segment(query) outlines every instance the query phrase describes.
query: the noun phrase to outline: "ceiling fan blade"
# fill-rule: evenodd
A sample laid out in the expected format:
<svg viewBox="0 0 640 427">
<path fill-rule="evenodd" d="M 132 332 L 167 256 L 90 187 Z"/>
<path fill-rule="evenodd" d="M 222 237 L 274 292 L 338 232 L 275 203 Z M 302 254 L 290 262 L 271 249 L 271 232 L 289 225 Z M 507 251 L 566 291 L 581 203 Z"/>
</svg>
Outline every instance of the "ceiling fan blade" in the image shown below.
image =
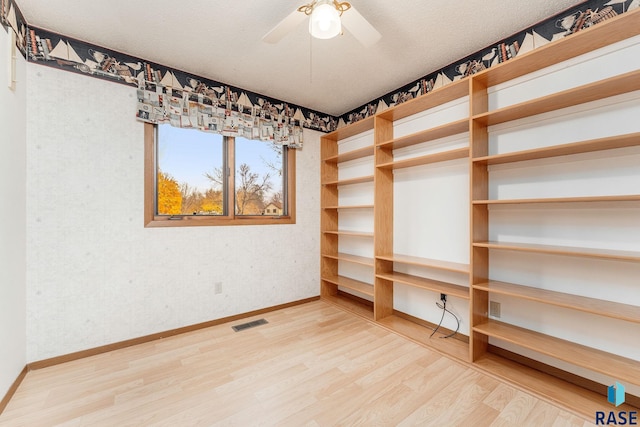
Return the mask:
<svg viewBox="0 0 640 427">
<path fill-rule="evenodd" d="M 341 18 L 342 23 L 357 40 L 366 47 L 369 47 L 375 44 L 381 38 L 381 34 L 351 5 L 350 9 L 344 12 Z"/>
<path fill-rule="evenodd" d="M 295 10 L 286 17 L 267 33 L 263 36 L 262 41 L 269 43 L 275 43 L 279 42 L 282 38 L 292 31 L 303 21 L 308 17 L 305 14 L 296 10 Z"/>
</svg>

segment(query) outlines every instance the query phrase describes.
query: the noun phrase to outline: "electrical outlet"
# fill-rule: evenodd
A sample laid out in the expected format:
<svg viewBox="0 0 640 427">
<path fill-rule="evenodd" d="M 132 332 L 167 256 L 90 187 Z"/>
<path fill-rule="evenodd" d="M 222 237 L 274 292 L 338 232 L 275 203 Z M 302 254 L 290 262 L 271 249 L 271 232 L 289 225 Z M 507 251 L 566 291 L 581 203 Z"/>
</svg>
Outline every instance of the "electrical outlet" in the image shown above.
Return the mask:
<svg viewBox="0 0 640 427">
<path fill-rule="evenodd" d="M 447 299 L 447 295 L 443 293 L 440 294 L 440 299 L 442 302 L 446 302 Z"/>
<path fill-rule="evenodd" d="M 215 282 L 214 285 L 214 294 L 222 294 L 222 282 Z"/>
<path fill-rule="evenodd" d="M 501 316 L 501 303 L 494 301 L 490 301 L 489 306 L 489 315 L 492 317 L 496 318 L 500 318 Z"/>
</svg>

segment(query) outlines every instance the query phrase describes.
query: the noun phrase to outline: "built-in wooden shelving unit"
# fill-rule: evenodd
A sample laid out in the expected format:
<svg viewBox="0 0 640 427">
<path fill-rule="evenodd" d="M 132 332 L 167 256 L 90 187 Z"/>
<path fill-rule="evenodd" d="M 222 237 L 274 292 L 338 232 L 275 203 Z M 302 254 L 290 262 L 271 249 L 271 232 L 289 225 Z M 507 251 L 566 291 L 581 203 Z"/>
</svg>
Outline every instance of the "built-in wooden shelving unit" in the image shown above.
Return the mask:
<svg viewBox="0 0 640 427">
<path fill-rule="evenodd" d="M 541 289 L 525 283 L 508 283 L 490 278 L 491 253 L 506 251 L 555 257 L 560 262 L 572 257 L 627 263 L 640 263 L 640 252 L 613 248 L 579 247 L 509 241 L 501 237 L 492 239 L 489 232 L 489 220 L 494 209 L 536 209 L 541 211 L 560 207 L 575 210 L 598 208 L 616 209 L 637 208 L 640 201 L 640 189 L 619 194 L 569 194 L 565 196 L 508 198 L 490 197 L 492 166 L 581 155 L 589 153 L 606 158 L 614 150 L 640 146 L 640 131 L 558 144 L 541 142 L 538 148 L 492 153 L 490 147 L 491 127 L 536 116 L 640 90 L 640 70 L 626 71 L 611 77 L 572 87 L 524 101 L 491 109 L 489 100 L 492 87 L 640 34 L 640 10 L 629 12 L 497 65 L 463 80 L 459 80 L 322 137 L 321 292 L 323 299 L 353 312 L 435 350 L 468 363 L 590 416 L 605 388 L 594 386 L 599 394 L 584 389 L 590 381 L 577 379 L 579 386 L 567 382 L 567 378 L 576 379 L 577 375 L 564 373 L 555 378 L 558 368 L 545 369 L 544 364 L 496 347 L 493 342 L 503 342 L 594 372 L 640 385 L 640 362 L 504 321 L 489 317 L 489 295 L 505 296 L 527 304 L 537 304 L 640 325 L 640 306 L 567 293 L 557 289 Z M 400 169 L 422 166 L 468 158 L 470 180 L 469 193 L 470 230 L 469 237 L 470 264 L 394 253 L 394 172 Z M 394 288 L 396 284 L 453 296 L 469 303 L 469 339 L 430 339 L 430 327 L 394 309 Z M 457 100 L 469 103 L 468 116 L 394 137 L 394 126 L 401 120 L 446 105 L 457 105 Z M 373 186 L 373 204 L 342 206 L 338 203 L 340 189 L 359 184 Z M 340 226 L 339 212 L 371 214 L 373 209 L 373 232 L 344 231 Z M 341 163 L 373 156 L 373 174 L 339 180 L 338 168 Z M 466 147 L 435 149 L 413 156 L 405 150 L 400 158 L 394 150 L 428 146 L 433 141 L 458 136 L 469 141 Z M 340 252 L 338 240 L 345 238 L 372 238 L 372 257 Z M 338 272 L 339 262 L 371 269 L 372 284 L 340 276 Z M 372 142 L 365 147 L 339 152 L 337 143 L 372 130 Z M 343 291 L 368 298 L 369 303 L 346 297 Z M 462 279 L 447 282 L 449 275 Z M 421 273 L 408 274 L 413 268 Z"/>
</svg>

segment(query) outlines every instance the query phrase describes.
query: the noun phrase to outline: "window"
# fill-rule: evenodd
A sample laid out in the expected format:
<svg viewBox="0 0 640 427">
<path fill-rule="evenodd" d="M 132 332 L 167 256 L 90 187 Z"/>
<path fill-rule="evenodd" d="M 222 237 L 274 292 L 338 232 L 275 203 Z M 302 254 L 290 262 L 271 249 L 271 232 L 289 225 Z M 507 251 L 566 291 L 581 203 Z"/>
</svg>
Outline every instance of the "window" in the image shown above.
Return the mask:
<svg viewBox="0 0 640 427">
<path fill-rule="evenodd" d="M 166 124 L 154 125 L 145 123 L 145 226 L 240 225 L 295 223 L 295 150 L 269 142 L 250 140 L 238 137 L 226 137 L 193 129 L 176 128 Z"/>
</svg>

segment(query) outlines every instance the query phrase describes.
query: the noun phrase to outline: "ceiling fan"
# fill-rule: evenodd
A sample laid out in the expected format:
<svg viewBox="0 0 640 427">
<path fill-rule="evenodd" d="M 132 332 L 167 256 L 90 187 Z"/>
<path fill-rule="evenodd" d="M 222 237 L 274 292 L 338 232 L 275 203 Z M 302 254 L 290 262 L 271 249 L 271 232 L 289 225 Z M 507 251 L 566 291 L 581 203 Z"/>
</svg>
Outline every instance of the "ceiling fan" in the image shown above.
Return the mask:
<svg viewBox="0 0 640 427">
<path fill-rule="evenodd" d="M 335 0 L 313 0 L 308 4 L 302 5 L 292 12 L 265 35 L 262 40 L 268 43 L 276 43 L 293 30 L 309 16 L 309 32 L 314 38 L 326 39 L 334 37 L 342 33 L 342 24 L 362 44 L 366 47 L 373 45 L 381 38 L 381 34 L 348 2 L 339 2 Z"/>
</svg>

